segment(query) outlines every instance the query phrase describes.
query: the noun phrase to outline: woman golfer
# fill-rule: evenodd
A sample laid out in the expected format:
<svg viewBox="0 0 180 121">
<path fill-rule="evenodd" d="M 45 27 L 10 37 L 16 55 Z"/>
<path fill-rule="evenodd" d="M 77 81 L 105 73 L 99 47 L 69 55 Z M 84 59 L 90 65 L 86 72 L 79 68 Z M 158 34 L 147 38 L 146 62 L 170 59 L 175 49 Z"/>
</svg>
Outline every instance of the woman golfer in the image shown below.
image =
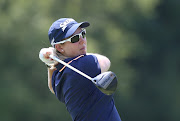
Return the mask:
<svg viewBox="0 0 180 121">
<path fill-rule="evenodd" d="M 103 72 L 107 72 L 110 66 L 110 62 L 108 58 L 104 56 L 97 54 L 87 53 L 87 47 L 86 32 L 85 28 L 91 25 L 87 22 L 77 23 L 74 19 L 70 18 L 62 18 L 55 21 L 51 26 L 48 33 L 49 39 L 52 46 L 53 47 L 41 49 L 39 56 L 42 61 L 48 66 L 48 85 L 51 92 L 55 94 L 59 101 L 65 103 L 67 109 L 71 116 L 73 121 L 121 121 L 120 117 L 114 103 L 113 95 L 106 95 L 99 90 L 91 81 L 85 78 L 79 74 L 59 63 L 49 58 L 50 54 L 56 55 L 58 58 L 69 64 L 88 75 L 91 77 L 94 77 Z"/>
</svg>

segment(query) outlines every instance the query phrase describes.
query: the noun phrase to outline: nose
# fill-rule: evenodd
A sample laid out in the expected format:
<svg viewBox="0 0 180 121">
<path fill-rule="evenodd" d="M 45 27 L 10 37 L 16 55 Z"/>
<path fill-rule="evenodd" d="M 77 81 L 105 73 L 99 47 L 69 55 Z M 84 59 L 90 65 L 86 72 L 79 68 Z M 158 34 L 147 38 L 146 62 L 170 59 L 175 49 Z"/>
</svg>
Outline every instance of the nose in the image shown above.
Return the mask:
<svg viewBox="0 0 180 121">
<path fill-rule="evenodd" d="M 86 43 L 86 37 L 83 38 L 81 35 L 80 37 L 79 40 L 80 38 L 79 43 L 82 44 Z"/>
</svg>

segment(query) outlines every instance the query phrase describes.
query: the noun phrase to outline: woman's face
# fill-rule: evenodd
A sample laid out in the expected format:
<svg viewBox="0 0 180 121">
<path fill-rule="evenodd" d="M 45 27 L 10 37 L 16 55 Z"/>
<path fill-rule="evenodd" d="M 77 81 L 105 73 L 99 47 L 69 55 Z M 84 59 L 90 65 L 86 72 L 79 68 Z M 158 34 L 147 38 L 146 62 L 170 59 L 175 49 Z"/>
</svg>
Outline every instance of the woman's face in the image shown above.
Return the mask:
<svg viewBox="0 0 180 121">
<path fill-rule="evenodd" d="M 62 44 L 60 44 L 56 45 L 56 49 L 64 55 L 64 56 L 69 57 L 74 57 L 82 54 L 86 54 L 87 50 L 87 44 L 86 37 L 82 38 L 82 36 L 80 36 L 79 41 L 75 43 L 73 43 L 69 42 L 69 41 Z M 78 34 L 83 31 L 82 30 L 80 27 L 74 32 L 74 34 L 72 35 Z"/>
</svg>

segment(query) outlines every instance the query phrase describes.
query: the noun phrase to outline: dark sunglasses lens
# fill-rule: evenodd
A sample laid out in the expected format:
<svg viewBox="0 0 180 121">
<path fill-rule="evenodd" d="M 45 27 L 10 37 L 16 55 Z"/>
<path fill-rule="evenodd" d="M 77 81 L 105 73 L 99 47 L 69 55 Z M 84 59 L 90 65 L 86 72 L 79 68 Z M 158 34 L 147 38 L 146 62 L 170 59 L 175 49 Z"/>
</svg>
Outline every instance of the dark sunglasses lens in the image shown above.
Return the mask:
<svg viewBox="0 0 180 121">
<path fill-rule="evenodd" d="M 84 39 L 86 34 L 85 31 L 82 32 L 82 36 Z"/>
<path fill-rule="evenodd" d="M 79 35 L 77 35 L 73 37 L 72 36 L 71 41 L 73 43 L 75 43 L 79 41 Z"/>
</svg>

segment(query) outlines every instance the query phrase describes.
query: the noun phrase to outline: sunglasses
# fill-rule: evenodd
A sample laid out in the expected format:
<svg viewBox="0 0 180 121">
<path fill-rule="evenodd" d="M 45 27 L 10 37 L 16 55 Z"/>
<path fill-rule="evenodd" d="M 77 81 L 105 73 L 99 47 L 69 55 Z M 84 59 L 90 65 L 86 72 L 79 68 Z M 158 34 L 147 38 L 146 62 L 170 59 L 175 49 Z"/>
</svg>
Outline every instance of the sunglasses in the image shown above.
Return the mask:
<svg viewBox="0 0 180 121">
<path fill-rule="evenodd" d="M 56 43 L 52 43 L 55 45 L 55 44 L 59 44 L 64 43 L 70 41 L 68 42 L 74 43 L 78 42 L 80 38 L 80 37 L 85 38 L 86 32 L 85 28 L 84 30 L 83 28 L 82 31 L 78 34 L 76 34 L 67 39 L 61 41 Z"/>
</svg>

